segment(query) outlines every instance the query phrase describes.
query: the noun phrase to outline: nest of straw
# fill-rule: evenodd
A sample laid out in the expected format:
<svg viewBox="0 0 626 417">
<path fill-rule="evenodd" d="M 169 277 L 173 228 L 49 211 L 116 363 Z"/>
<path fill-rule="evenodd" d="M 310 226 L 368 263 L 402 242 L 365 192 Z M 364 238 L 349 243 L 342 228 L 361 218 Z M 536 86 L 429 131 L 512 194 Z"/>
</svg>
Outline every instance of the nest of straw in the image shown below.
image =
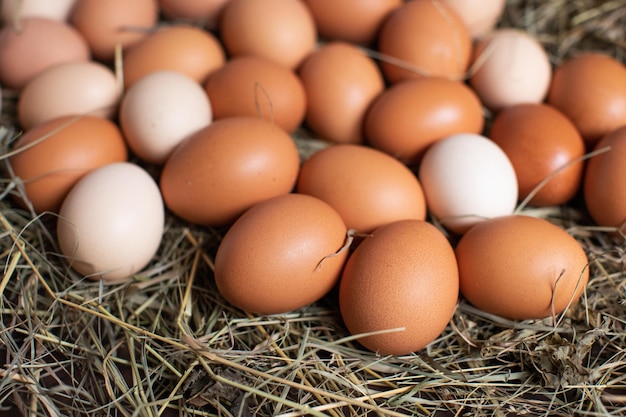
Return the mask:
<svg viewBox="0 0 626 417">
<path fill-rule="evenodd" d="M 582 301 L 559 316 L 543 320 L 515 322 L 486 314 L 461 301 L 446 331 L 426 349 L 404 357 L 385 357 L 363 350 L 341 324 L 335 292 L 313 305 L 291 313 L 274 316 L 251 316 L 229 306 L 217 293 L 212 276 L 212 259 L 224 231 L 185 224 L 170 215 L 160 250 L 149 267 L 128 284 L 111 286 L 79 279 L 60 257 L 53 234 L 54 215 L 36 216 L 15 206 L 10 195 L 19 191 L 19 184 L 9 178 L 0 179 L 0 261 L 3 267 L 0 283 L 0 416 L 283 416 L 313 415 L 322 416 L 478 415 L 501 416 L 546 415 L 626 415 L 626 292 L 624 240 L 592 225 L 579 203 L 533 213 L 563 226 L 580 241 L 589 256 L 591 277 Z M 625 61 L 626 57 L 626 1 L 509 0 L 501 26 L 523 27 L 543 43 L 555 64 L 582 51 L 599 50 Z M 2 151 L 6 151 L 15 135 L 13 125 L 15 94 L 5 90 L 0 132 Z M 299 140 L 303 149 L 317 144 Z"/>
</svg>

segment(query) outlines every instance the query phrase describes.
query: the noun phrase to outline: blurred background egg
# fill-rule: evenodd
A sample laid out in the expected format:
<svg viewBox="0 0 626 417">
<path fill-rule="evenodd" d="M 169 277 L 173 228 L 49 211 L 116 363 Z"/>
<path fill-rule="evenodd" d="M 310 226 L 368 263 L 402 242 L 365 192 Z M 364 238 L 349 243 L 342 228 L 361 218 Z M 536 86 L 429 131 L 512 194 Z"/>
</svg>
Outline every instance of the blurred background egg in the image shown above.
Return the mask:
<svg viewBox="0 0 626 417">
<path fill-rule="evenodd" d="M 341 218 L 329 205 L 314 197 L 298 194 L 286 194 L 260 202 L 244 213 L 228 230 L 220 243 L 215 259 L 214 275 L 218 290 L 223 297 L 233 305 L 250 313 L 269 314 L 284 313 L 303 307 L 320 299 L 333 288 L 340 276 L 348 251 L 339 252 L 346 239 L 346 228 Z"/>
<path fill-rule="evenodd" d="M 158 0 L 161 12 L 168 18 L 176 20 L 189 20 L 201 23 L 209 29 L 213 30 L 217 28 L 219 18 L 224 7 L 229 0 Z"/>
<path fill-rule="evenodd" d="M 111 163 L 125 161 L 127 157 L 126 144 L 117 126 L 111 121 L 93 116 L 64 116 L 40 124 L 22 135 L 17 141 L 13 149 L 15 153 L 9 160 L 14 174 L 23 184 L 27 199 L 37 213 L 48 211 L 58 211 L 64 198 L 76 182 L 86 174 L 97 168 Z M 26 205 L 20 197 L 17 202 Z"/>
<path fill-rule="evenodd" d="M 498 29 L 479 41 L 475 48 L 472 60 L 472 73 L 469 80 L 471 86 L 477 93 L 486 107 L 496 111 L 517 104 L 543 102 L 548 92 L 552 74 L 551 66 L 548 55 L 542 45 L 528 33 L 517 29 Z"/>
<path fill-rule="evenodd" d="M 425 347 L 439 336 L 447 326 L 455 310 L 458 299 L 459 279 L 454 251 L 445 236 L 430 223 L 418 220 L 402 220 L 377 228 L 369 237 L 365 238 L 349 257 L 340 281 L 339 296 L 339 305 L 342 318 L 350 333 L 357 336 L 366 333 L 388 331 L 384 333 L 357 338 L 364 347 L 381 355 L 407 355 Z"/>
<path fill-rule="evenodd" d="M 398 160 L 380 151 L 368 147 L 349 144 L 343 144 L 328 147 L 316 153 L 302 164 L 296 188 L 299 193 L 311 195 L 321 199 L 331 205 L 342 217 L 348 228 L 363 233 L 369 233 L 377 227 L 398 220 L 411 219 L 424 220 L 426 216 L 426 206 L 421 186 L 414 173 Z"/>
<path fill-rule="evenodd" d="M 57 0 L 53 1 L 47 0 L 3 0 L 0 6 L 0 11 L 3 21 L 10 24 L 14 23 L 26 17 L 41 17 L 61 21 L 66 21 L 73 6 L 76 0 Z"/>
<path fill-rule="evenodd" d="M 439 0 L 457 13 L 468 29 L 470 34 L 474 38 L 480 38 L 484 36 L 494 29 L 498 23 L 506 5 L 506 0 Z"/>
<path fill-rule="evenodd" d="M 17 114 L 20 125 L 25 129 L 29 129 L 42 122 L 66 115 L 94 115 L 107 118 L 113 117 L 117 112 L 117 108 L 121 95 L 121 90 L 115 75 L 112 70 L 102 64 L 90 61 L 60 64 L 46 70 L 35 77 L 23 88 L 18 100 Z"/>
<path fill-rule="evenodd" d="M 210 124 L 212 120 L 211 104 L 201 85 L 189 77 L 181 73 L 172 71 L 156 71 L 145 76 L 135 83 L 126 93 L 121 102 L 119 114 L 120 125 L 131 150 L 140 158 L 149 163 L 160 164 L 164 163 L 176 146 L 188 136 Z"/>
<path fill-rule="evenodd" d="M 360 49 L 353 45 L 342 42 L 329 42 L 307 56 L 301 65 L 298 73 L 305 87 L 307 100 L 306 119 L 307 126 L 322 138 L 340 143 L 364 143 L 363 125 L 366 113 L 374 99 L 385 90 L 385 85 L 383 77 L 376 63 Z"/>
<path fill-rule="evenodd" d="M 517 178 L 512 164 L 502 149 L 488 138 L 477 134 L 457 134 L 445 138 L 431 146 L 424 155 L 419 168 L 419 178 L 423 188 L 428 208 L 431 213 L 445 228 L 458 234 L 462 234 L 476 224 L 490 218 L 512 214 L 516 206 L 518 194 Z"/>
<path fill-rule="evenodd" d="M 123 48 L 129 47 L 145 37 L 157 22 L 158 18 L 158 9 L 157 0 L 77 0 L 70 17 L 71 22 L 81 33 L 87 41 L 94 57 L 99 60 L 106 61 L 112 61 L 115 54 L 115 49 L 118 44 Z"/>
<path fill-rule="evenodd" d="M 381 28 L 378 40 L 378 52 L 400 61 L 401 65 L 384 58 L 380 61 L 386 78 L 389 82 L 394 83 L 411 78 L 418 78 L 422 76 L 435 76 L 458 80 L 462 80 L 471 58 L 472 44 L 471 37 L 465 25 L 454 10 L 439 1 L 433 0 L 417 0 L 406 2 L 394 10 L 384 22 Z M 407 65 L 415 70 L 405 69 L 402 65 Z"/>
<path fill-rule="evenodd" d="M 213 73 L 205 84 L 205 89 L 213 107 L 213 113 L 216 120 L 228 117 L 239 116 L 249 116 L 260 117 L 273 122 L 288 132 L 294 132 L 301 124 L 305 115 L 307 102 L 305 89 L 302 82 L 292 69 L 272 60 L 259 56 L 246 55 L 232 58 Z"/>
<path fill-rule="evenodd" d="M 20 20 L 16 25 L 7 24 L 0 31 L 0 82 L 5 88 L 20 89 L 35 76 L 47 69 L 62 63 L 77 61 L 88 61 L 90 57 L 90 52 L 86 41 L 76 29 L 64 22 L 40 17 L 33 17 Z"/>
<path fill-rule="evenodd" d="M 467 300 L 476 307 L 486 312 L 514 320 L 541 319 L 559 314 L 581 297 L 589 277 L 587 256 L 578 242 L 564 230 L 544 219 L 521 215 L 514 215 L 491 219 L 476 225 L 463 236 L 456 247 L 456 255 L 459 268 L 460 291 Z"/>
<path fill-rule="evenodd" d="M 82 275 L 94 280 L 119 281 L 130 277 L 143 269 L 151 260 L 158 250 L 164 230 L 164 211 L 163 202 L 157 185 L 151 176 L 139 166 L 126 162 L 118 162 L 101 167 L 84 176 L 71 190 L 65 199 L 61 207 L 57 224 L 57 233 L 60 250 L 72 268 Z"/>
<path fill-rule="evenodd" d="M 291 68 L 296 68 L 300 63 L 315 47 L 317 39 L 317 33 L 313 16 L 305 3 L 299 0 L 265 0 L 261 2 L 257 0 L 229 0 L 222 13 L 219 30 L 221 40 L 230 56 L 249 54 L 258 55 L 273 60 Z"/>
</svg>

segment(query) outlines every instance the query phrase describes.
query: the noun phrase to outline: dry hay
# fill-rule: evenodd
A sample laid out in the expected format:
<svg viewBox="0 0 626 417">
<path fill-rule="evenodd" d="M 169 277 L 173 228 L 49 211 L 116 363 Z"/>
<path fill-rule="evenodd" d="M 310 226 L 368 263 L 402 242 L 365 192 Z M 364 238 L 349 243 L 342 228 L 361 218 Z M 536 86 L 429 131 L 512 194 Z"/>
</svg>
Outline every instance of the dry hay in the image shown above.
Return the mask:
<svg viewBox="0 0 626 417">
<path fill-rule="evenodd" d="M 459 415 L 519 416 L 626 415 L 626 293 L 624 240 L 591 225 L 578 200 L 569 207 L 547 209 L 534 213 L 562 225 L 581 241 L 590 258 L 591 279 L 581 302 L 560 316 L 540 321 L 511 322 L 479 311 L 462 301 L 446 331 L 425 350 L 403 357 L 381 357 L 363 350 L 341 325 L 334 292 L 318 303 L 290 314 L 252 317 L 227 305 L 217 293 L 212 278 L 212 258 L 223 231 L 189 226 L 169 216 L 162 246 L 150 267 L 128 284 L 113 287 L 82 280 L 72 272 L 59 254 L 53 234 L 55 218 L 51 213 L 37 217 L 14 206 L 9 195 L 20 191 L 19 183 L 4 177 L 0 194 L 0 254 L 2 265 L 0 319 L 0 402 L 7 416 L 212 416 L 325 415 L 338 416 Z M 601 50 L 625 62 L 626 1 L 579 0 L 521 1 L 509 1 L 503 25 L 525 28 L 544 43 L 554 64 L 585 50 Z M 2 147 L 6 152 L 14 132 L 10 129 L 11 108 L 2 120 Z M 10 92 L 4 92 L 5 109 L 15 101 Z"/>
</svg>

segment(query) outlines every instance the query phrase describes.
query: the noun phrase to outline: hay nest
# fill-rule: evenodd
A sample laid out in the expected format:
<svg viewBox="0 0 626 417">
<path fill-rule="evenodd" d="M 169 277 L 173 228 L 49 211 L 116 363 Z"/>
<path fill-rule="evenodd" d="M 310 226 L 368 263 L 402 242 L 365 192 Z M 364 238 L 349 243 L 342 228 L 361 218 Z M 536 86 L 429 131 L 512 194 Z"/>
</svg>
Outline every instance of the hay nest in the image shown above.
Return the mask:
<svg viewBox="0 0 626 417">
<path fill-rule="evenodd" d="M 363 350 L 342 325 L 337 308 L 336 292 L 310 307 L 278 316 L 252 316 L 230 307 L 218 294 L 212 280 L 212 260 L 223 231 L 186 225 L 169 216 L 161 249 L 149 267 L 125 286 L 105 286 L 78 278 L 60 257 L 53 234 L 55 217 L 48 213 L 37 217 L 14 206 L 10 194 L 19 192 L 19 184 L 5 177 L 0 192 L 0 255 L 2 264 L 0 317 L 0 415 L 57 416 L 313 416 L 486 415 L 501 416 L 544 415 L 625 415 L 626 411 L 626 293 L 624 241 L 592 225 L 580 205 L 545 209 L 537 214 L 563 226 L 579 240 L 589 255 L 591 279 L 581 302 L 560 316 L 540 321 L 511 322 L 480 311 L 461 301 L 446 331 L 423 351 L 403 357 L 383 357 Z M 626 1 L 509 0 L 502 25 L 527 29 L 545 45 L 554 64 L 581 51 L 601 50 L 623 61 L 626 57 Z M 15 94 L 3 91 L 5 113 L 1 121 L 2 150 L 6 152 L 14 135 L 11 123 Z"/>
</svg>

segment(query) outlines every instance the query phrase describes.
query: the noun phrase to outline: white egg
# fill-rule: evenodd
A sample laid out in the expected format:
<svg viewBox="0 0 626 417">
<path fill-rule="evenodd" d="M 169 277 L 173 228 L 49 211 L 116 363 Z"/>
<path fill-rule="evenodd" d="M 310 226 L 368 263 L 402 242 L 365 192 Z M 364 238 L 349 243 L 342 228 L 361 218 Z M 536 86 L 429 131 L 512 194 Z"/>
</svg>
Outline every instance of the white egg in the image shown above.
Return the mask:
<svg viewBox="0 0 626 417">
<path fill-rule="evenodd" d="M 54 20 L 62 21 L 66 21 L 71 10 L 76 0 L 3 0 L 1 3 L 1 14 L 4 22 L 11 22 L 26 17 L 42 17 Z"/>
<path fill-rule="evenodd" d="M 439 0 L 443 3 L 455 11 L 457 15 L 461 18 L 474 38 L 479 38 L 490 32 L 497 24 L 504 10 L 506 2 L 505 0 Z"/>
</svg>

